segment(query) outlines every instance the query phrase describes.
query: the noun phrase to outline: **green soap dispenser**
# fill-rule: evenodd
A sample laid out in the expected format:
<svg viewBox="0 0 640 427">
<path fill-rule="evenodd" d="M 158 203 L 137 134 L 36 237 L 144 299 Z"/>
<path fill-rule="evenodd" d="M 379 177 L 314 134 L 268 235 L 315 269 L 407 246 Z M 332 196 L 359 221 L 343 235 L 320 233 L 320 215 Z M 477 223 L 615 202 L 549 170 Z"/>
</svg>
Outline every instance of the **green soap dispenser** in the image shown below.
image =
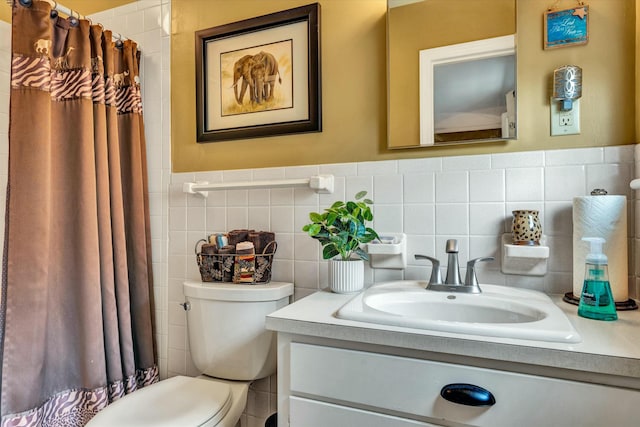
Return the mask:
<svg viewBox="0 0 640 427">
<path fill-rule="evenodd" d="M 587 318 L 599 320 L 612 321 L 618 318 L 608 276 L 608 260 L 602 249 L 605 239 L 598 237 L 585 237 L 581 240 L 589 242 L 591 246 L 590 251 L 586 258 L 585 273 L 585 277 L 578 309 L 578 315 Z"/>
</svg>

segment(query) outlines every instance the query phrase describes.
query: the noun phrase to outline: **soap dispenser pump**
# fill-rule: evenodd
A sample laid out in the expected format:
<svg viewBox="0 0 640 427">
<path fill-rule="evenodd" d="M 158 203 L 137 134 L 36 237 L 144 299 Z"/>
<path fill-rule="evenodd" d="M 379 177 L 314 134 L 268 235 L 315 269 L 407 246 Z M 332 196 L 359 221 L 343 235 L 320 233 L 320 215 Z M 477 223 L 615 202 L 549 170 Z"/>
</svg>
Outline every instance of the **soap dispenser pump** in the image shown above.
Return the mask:
<svg viewBox="0 0 640 427">
<path fill-rule="evenodd" d="M 590 252 L 586 258 L 584 282 L 578 309 L 578 315 L 587 318 L 598 320 L 612 321 L 618 319 L 615 304 L 612 294 L 608 276 L 608 260 L 602 249 L 605 239 L 598 237 L 585 237 L 581 240 L 590 242 Z"/>
</svg>

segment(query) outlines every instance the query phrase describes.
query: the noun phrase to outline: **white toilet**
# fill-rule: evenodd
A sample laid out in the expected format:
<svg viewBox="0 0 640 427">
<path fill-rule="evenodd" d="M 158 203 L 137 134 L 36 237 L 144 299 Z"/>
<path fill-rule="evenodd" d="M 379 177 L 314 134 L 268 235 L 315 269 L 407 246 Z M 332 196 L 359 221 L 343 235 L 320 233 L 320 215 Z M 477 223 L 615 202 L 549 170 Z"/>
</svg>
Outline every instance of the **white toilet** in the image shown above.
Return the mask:
<svg viewBox="0 0 640 427">
<path fill-rule="evenodd" d="M 252 380 L 266 377 L 276 372 L 276 337 L 274 333 L 265 329 L 265 316 L 289 303 L 289 298 L 293 293 L 293 284 L 280 282 L 252 285 L 219 284 L 188 281 L 183 286 L 186 303 L 190 350 L 195 366 L 205 374 L 197 378 L 182 376 L 173 377 L 143 388 L 118 400 L 100 412 L 88 423 L 87 427 L 139 426 L 170 427 L 190 427 L 200 426 L 235 427 L 246 405 L 248 387 Z"/>
</svg>

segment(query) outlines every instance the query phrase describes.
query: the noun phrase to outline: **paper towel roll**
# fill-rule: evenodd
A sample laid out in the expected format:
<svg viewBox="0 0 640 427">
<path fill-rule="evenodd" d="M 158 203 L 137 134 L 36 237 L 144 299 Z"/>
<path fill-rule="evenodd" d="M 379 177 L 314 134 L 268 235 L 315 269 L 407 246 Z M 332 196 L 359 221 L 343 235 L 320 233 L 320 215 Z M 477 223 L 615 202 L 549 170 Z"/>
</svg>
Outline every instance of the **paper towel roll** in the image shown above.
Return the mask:
<svg viewBox="0 0 640 427">
<path fill-rule="evenodd" d="M 590 248 L 589 243 L 580 240 L 584 237 L 601 237 L 607 240 L 602 250 L 608 258 L 608 265 L 609 279 L 614 300 L 618 302 L 624 302 L 628 300 L 628 267 L 627 244 L 627 216 L 626 197 L 617 195 L 596 195 L 596 196 L 574 197 L 573 202 L 573 295 L 579 299 L 582 291 L 585 271 L 585 260 Z"/>
</svg>

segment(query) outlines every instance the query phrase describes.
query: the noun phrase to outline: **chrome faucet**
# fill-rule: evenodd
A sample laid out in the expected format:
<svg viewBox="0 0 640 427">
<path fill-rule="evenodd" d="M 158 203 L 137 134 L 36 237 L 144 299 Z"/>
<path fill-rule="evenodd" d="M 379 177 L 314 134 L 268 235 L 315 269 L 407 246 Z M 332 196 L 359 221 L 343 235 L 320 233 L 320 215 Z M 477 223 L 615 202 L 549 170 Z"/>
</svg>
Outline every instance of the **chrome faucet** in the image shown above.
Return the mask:
<svg viewBox="0 0 640 427">
<path fill-rule="evenodd" d="M 461 285 L 462 283 L 459 270 L 458 255 L 459 250 L 457 240 L 453 239 L 447 240 L 445 250 L 448 255 L 447 272 L 445 284 L 450 285 Z"/>
<path fill-rule="evenodd" d="M 483 257 L 472 259 L 467 262 L 467 269 L 464 284 L 461 280 L 458 258 L 458 242 L 454 239 L 447 240 L 445 249 L 448 255 L 447 274 L 443 284 L 440 272 L 440 261 L 434 258 L 424 255 L 416 254 L 414 259 L 426 259 L 432 262 L 432 271 L 430 279 L 426 289 L 428 290 L 454 292 L 475 293 L 482 293 L 475 272 L 475 263 L 485 261 L 493 261 L 494 257 Z"/>
</svg>

